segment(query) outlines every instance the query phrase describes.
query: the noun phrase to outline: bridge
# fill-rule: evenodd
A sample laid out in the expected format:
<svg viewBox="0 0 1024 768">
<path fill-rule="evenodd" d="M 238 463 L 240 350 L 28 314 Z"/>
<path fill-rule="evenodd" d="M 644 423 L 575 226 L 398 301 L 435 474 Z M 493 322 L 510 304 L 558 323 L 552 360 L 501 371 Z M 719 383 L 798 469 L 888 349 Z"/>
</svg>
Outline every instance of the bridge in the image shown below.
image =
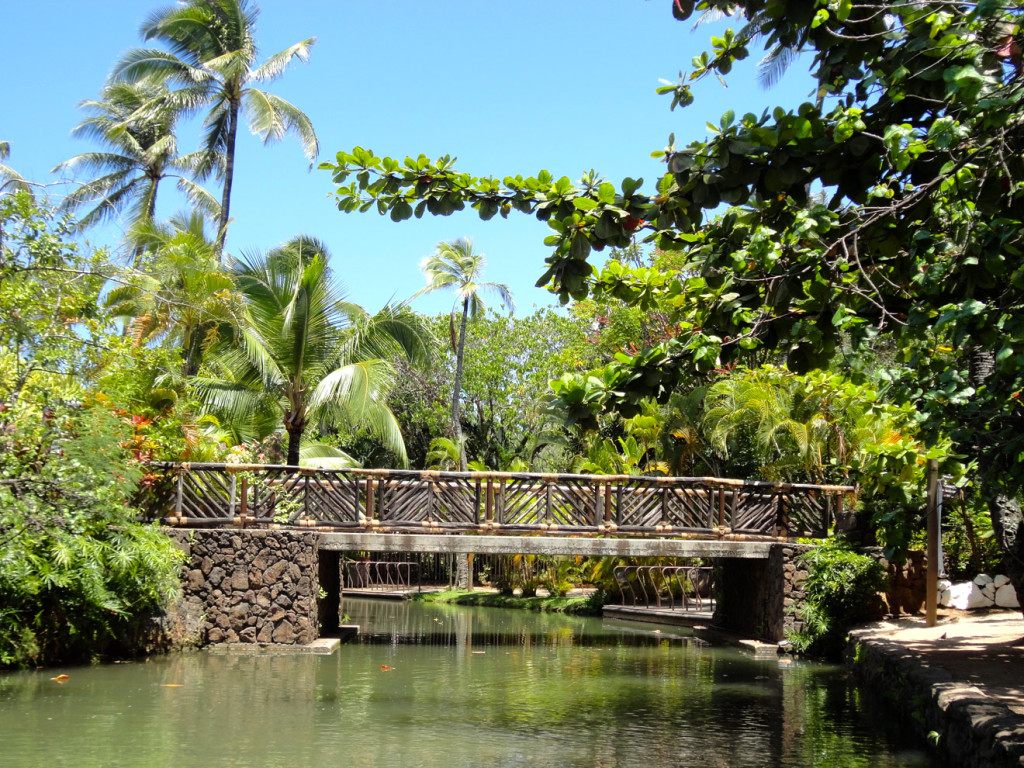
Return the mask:
<svg viewBox="0 0 1024 768">
<path fill-rule="evenodd" d="M 778 641 L 795 620 L 792 609 L 802 593 L 798 538 L 826 538 L 835 528 L 852 487 L 759 482 L 709 477 L 666 477 L 367 469 L 317 469 L 277 465 L 166 463 L 153 465 L 144 519 L 162 522 L 185 552 L 184 593 L 195 620 L 202 622 L 210 642 L 306 643 L 338 624 L 343 552 L 524 554 L 715 559 L 716 624 L 749 635 Z"/>
<path fill-rule="evenodd" d="M 169 463 L 153 465 L 161 475 L 147 517 L 180 527 L 296 528 L 320 530 L 321 549 L 334 550 L 552 554 L 596 556 L 735 557 L 764 558 L 771 543 L 799 537 L 826 538 L 833 528 L 852 486 L 771 483 L 710 477 L 651 477 L 647 476 L 425 471 L 380 469 L 317 469 L 274 465 Z"/>
</svg>

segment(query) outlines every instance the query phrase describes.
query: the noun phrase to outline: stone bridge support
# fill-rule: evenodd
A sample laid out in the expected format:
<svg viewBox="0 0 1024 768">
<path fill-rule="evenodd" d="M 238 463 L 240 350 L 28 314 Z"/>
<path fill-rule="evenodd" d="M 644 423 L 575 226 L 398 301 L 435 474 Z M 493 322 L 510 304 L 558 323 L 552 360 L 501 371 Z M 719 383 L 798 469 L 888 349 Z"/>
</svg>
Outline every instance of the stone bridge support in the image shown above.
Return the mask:
<svg viewBox="0 0 1024 768">
<path fill-rule="evenodd" d="M 319 637 L 320 562 L 317 533 L 281 530 L 225 530 L 169 531 L 186 556 L 182 582 L 183 597 L 179 611 L 201 618 L 200 636 L 207 643 L 261 643 L 306 644 Z"/>
<path fill-rule="evenodd" d="M 797 558 L 812 547 L 805 545 L 778 543 L 771 546 L 767 559 L 749 559 L 727 558 L 718 561 L 717 582 L 717 603 L 713 621 L 715 625 L 739 634 L 771 642 L 783 641 L 787 632 L 802 629 L 799 610 L 804 597 L 803 582 L 808 574 L 798 566 Z"/>
</svg>

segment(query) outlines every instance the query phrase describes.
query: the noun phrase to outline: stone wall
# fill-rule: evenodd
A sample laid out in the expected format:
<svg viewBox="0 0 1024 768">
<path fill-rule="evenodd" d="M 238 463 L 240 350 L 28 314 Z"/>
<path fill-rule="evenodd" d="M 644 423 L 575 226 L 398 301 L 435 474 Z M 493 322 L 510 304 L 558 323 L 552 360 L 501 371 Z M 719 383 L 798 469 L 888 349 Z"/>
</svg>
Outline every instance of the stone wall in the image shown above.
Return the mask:
<svg viewBox="0 0 1024 768">
<path fill-rule="evenodd" d="M 884 596 L 888 613 L 894 615 L 920 613 L 925 602 L 927 589 L 927 566 L 925 553 L 921 551 L 909 551 L 903 563 L 891 562 L 886 559 L 881 547 L 866 547 L 858 551 L 874 558 L 884 569 L 888 578 L 888 587 Z"/>
<path fill-rule="evenodd" d="M 1024 720 L 1005 705 L 987 696 L 975 687 L 954 681 L 944 668 L 929 665 L 921 656 L 891 640 L 867 636 L 872 629 L 852 631 L 847 657 L 859 679 L 879 692 L 922 739 L 938 736 L 938 748 L 943 755 L 945 764 L 959 768 L 1019 768 L 1024 762 Z"/>
<path fill-rule="evenodd" d="M 803 582 L 808 573 L 798 565 L 797 558 L 812 547 L 795 544 L 777 544 L 772 546 L 768 559 L 721 559 L 717 575 L 717 603 L 713 621 L 716 626 L 747 636 L 773 642 L 783 641 L 787 632 L 802 629 L 799 610 L 804 598 Z"/>
<path fill-rule="evenodd" d="M 258 643 L 307 644 L 318 637 L 318 602 L 319 586 L 318 537 L 316 533 L 280 530 L 179 530 L 169 532 L 187 556 L 183 574 L 182 614 L 201 616 L 201 633 L 206 643 Z"/>
</svg>

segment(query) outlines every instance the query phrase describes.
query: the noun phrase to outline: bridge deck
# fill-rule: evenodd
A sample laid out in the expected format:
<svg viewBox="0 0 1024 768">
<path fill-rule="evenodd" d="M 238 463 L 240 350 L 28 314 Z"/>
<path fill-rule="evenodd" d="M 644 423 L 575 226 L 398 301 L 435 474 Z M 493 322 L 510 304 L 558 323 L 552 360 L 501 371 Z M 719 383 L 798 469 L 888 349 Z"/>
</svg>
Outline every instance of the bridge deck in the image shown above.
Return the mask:
<svg viewBox="0 0 1024 768">
<path fill-rule="evenodd" d="M 532 554 L 577 556 L 746 558 L 763 559 L 768 557 L 773 541 L 646 538 L 573 538 L 558 536 L 457 535 L 449 536 L 408 533 L 361 533 L 323 532 L 320 536 L 320 549 L 347 551 L 503 554 Z"/>
<path fill-rule="evenodd" d="M 827 537 L 852 487 L 770 483 L 707 477 L 696 478 L 514 473 L 475 473 L 391 470 L 327 470 L 270 465 L 193 464 L 153 464 L 159 476 L 148 504 L 148 518 L 179 526 L 294 526 L 319 529 L 363 543 L 355 548 L 371 551 L 404 551 L 397 540 L 420 533 L 418 551 L 492 551 L 533 552 L 542 547 L 557 547 L 559 554 L 633 554 L 622 537 L 636 537 L 645 555 L 672 542 L 673 556 L 684 551 L 703 555 L 719 546 L 723 551 L 758 550 L 766 541 L 797 537 Z M 551 544 L 488 544 L 511 534 L 529 541 L 550 540 Z M 428 540 L 460 538 L 436 534 L 474 534 L 466 545 Z"/>
</svg>

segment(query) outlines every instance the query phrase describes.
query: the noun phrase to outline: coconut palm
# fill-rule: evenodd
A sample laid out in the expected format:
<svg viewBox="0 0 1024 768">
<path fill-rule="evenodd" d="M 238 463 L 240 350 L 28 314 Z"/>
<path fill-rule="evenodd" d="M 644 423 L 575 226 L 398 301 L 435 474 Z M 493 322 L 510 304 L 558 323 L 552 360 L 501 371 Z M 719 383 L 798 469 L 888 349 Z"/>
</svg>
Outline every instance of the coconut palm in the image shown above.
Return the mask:
<svg viewBox="0 0 1024 768">
<path fill-rule="evenodd" d="M 481 281 L 485 260 L 485 254 L 473 252 L 472 239 L 462 238 L 449 242 L 439 243 L 434 253 L 423 260 L 421 268 L 427 280 L 427 285 L 415 293 L 413 297 L 440 290 L 452 290 L 457 295 L 450 318 L 450 336 L 452 349 L 456 355 L 456 365 L 451 408 L 451 423 L 455 444 L 460 446 L 460 469 L 465 472 L 467 465 L 462 433 L 460 406 L 466 335 L 468 320 L 478 318 L 486 308 L 480 292 L 490 292 L 496 294 L 509 312 L 514 312 L 514 304 L 509 288 L 505 284 Z M 459 329 L 456 336 L 456 317 L 460 314 Z"/>
<path fill-rule="evenodd" d="M 131 82 L 155 78 L 179 87 L 174 96 L 175 103 L 195 109 L 208 107 L 203 145 L 207 152 L 223 152 L 225 161 L 217 238 L 218 251 L 223 252 L 230 215 L 230 203 L 236 156 L 236 138 L 240 116 L 243 112 L 248 116 L 251 130 L 266 143 L 290 133 L 297 134 L 311 163 L 318 153 L 318 142 L 311 122 L 306 114 L 284 99 L 253 87 L 257 83 L 277 79 L 293 59 L 306 61 L 315 38 L 303 40 L 272 56 L 259 66 L 255 66 L 258 53 L 253 35 L 259 11 L 250 0 L 190 0 L 182 4 L 158 10 L 142 25 L 141 32 L 144 39 L 164 42 L 170 51 L 150 48 L 129 50 L 115 68 L 113 78 Z M 203 171 L 215 170 L 207 165 Z"/>
<path fill-rule="evenodd" d="M 298 465 L 303 434 L 310 424 L 366 426 L 407 465 L 407 458 L 398 422 L 385 403 L 395 374 L 391 360 L 402 354 L 412 360 L 424 360 L 430 348 L 430 335 L 417 317 L 401 306 L 389 306 L 372 316 L 359 306 L 343 300 L 327 266 L 329 256 L 323 244 L 310 237 L 298 237 L 265 254 L 255 254 L 235 265 L 235 282 L 247 305 L 236 343 L 226 347 L 208 362 L 218 376 L 197 379 L 197 390 L 206 404 L 222 421 L 251 438 L 260 438 L 270 425 L 282 425 L 288 436 L 288 464 Z"/>
<path fill-rule="evenodd" d="M 156 83 L 111 82 L 104 87 L 100 99 L 82 101 L 79 106 L 91 114 L 71 132 L 76 136 L 94 139 L 110 150 L 82 153 L 58 165 L 53 171 L 85 172 L 92 177 L 65 198 L 62 208 L 74 210 L 86 204 L 94 206 L 80 219 L 80 226 L 86 227 L 100 222 L 128 209 L 130 225 L 154 220 L 159 183 L 167 178 L 176 178 L 179 188 L 197 209 L 214 216 L 219 215 L 219 205 L 213 196 L 193 180 L 205 167 L 221 165 L 222 159 L 218 153 L 200 152 L 178 156 L 174 124 L 182 113 L 173 104 L 165 87 Z"/>
<path fill-rule="evenodd" d="M 140 260 L 146 258 L 146 271 L 131 274 L 123 284 L 111 290 L 106 297 L 105 306 L 113 315 L 125 318 L 127 332 L 137 344 L 162 343 L 173 344 L 181 350 L 184 377 L 195 376 L 199 371 L 204 355 L 218 341 L 224 330 L 238 324 L 241 311 L 240 299 L 231 276 L 220 268 L 214 243 L 207 235 L 204 217 L 194 212 L 174 217 L 169 223 L 142 222 L 133 229 L 130 236 Z"/>
<path fill-rule="evenodd" d="M 22 175 L 6 164 L 0 162 L 0 193 L 6 193 L 23 191 L 32 196 L 32 184 L 25 179 Z M 10 153 L 10 146 L 8 141 L 0 141 L 0 161 L 8 160 Z"/>
</svg>

